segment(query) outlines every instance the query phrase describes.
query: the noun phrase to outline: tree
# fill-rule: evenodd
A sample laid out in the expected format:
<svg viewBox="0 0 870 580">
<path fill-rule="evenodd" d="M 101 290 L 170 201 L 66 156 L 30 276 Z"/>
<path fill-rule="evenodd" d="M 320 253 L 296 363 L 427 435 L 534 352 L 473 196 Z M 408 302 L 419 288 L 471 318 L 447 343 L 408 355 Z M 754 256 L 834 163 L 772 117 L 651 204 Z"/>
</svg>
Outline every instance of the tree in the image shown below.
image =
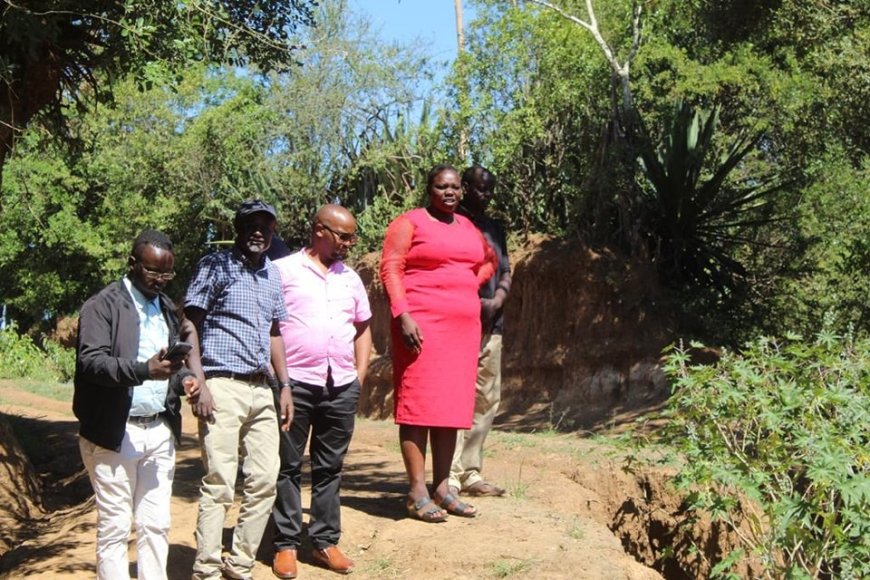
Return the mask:
<svg viewBox="0 0 870 580">
<path fill-rule="evenodd" d="M 73 156 L 36 123 L 25 131 L 5 168 L 6 184 L 0 195 L 0 270 L 11 273 L 0 278 L 0 299 L 24 331 L 45 318 L 73 313 L 88 295 L 123 272 L 130 241 L 145 226 L 164 230 L 176 243 L 176 277 L 167 288 L 172 296 L 180 296 L 196 259 L 232 236 L 232 217 L 240 200 L 259 196 L 278 208 L 280 234 L 294 247 L 307 241 L 311 217 L 320 204 L 337 200 L 353 209 L 366 225 L 366 240 L 378 238 L 377 225 L 410 199 L 422 170 L 433 158 L 424 153 L 438 150 L 432 122 L 424 116 L 421 129 L 406 119 L 417 97 L 417 83 L 430 71 L 427 60 L 411 49 L 379 42 L 364 19 L 353 16 L 344 0 L 331 0 L 320 5 L 318 24 L 299 39 L 308 46 L 295 54 L 304 65 L 289 73 L 253 74 L 252 70 L 200 65 L 184 69 L 171 89 L 160 84 L 140 91 L 133 76 L 115 82 L 113 102 L 68 119 L 82 145 Z M 374 204 L 376 210 L 363 219 L 366 208 Z"/>
<path fill-rule="evenodd" d="M 550 1 L 542 0 L 529 0 L 532 4 L 537 4 L 555 12 L 569 21 L 582 27 L 590 33 L 603 53 L 612 73 L 614 104 L 614 116 L 625 124 L 631 122 L 630 118 L 634 113 L 634 99 L 632 93 L 630 78 L 631 67 L 640 46 L 641 38 L 641 17 L 643 5 L 639 0 L 632 0 L 631 16 L 631 41 L 629 50 L 621 62 L 617 50 L 603 36 L 598 23 L 592 0 L 585 0 L 586 19 L 573 15 L 567 10 Z"/>
<path fill-rule="evenodd" d="M 472 160 L 489 166 L 499 175 L 500 191 L 510 194 L 497 196 L 495 210 L 511 223 L 514 232 L 576 233 L 578 204 L 585 176 L 594 160 L 601 127 L 610 116 L 609 92 L 610 78 L 607 65 L 591 36 L 575 34 L 571 23 L 548 11 L 532 10 L 500 1 L 477 2 L 475 20 L 471 23 L 466 37 L 467 49 L 457 60 L 449 86 L 450 96 L 456 103 L 447 114 L 448 142 L 456 143 L 463 127 L 467 130 Z"/>
<path fill-rule="evenodd" d="M 286 70 L 294 65 L 294 33 L 299 27 L 312 25 L 314 0 L 233 1 L 193 0 L 184 3 L 165 0 L 106 0 L 90 3 L 79 0 L 19 1 L 4 0 L 0 5 L 0 169 L 21 132 L 37 114 L 42 114 L 55 131 L 66 128 L 65 117 L 68 107 L 86 108 L 89 104 L 110 99 L 113 81 L 132 73 L 143 87 L 168 83 L 191 62 L 223 63 L 233 66 L 255 65 L 263 71 Z"/>
<path fill-rule="evenodd" d="M 469 125 L 475 159 L 492 165 L 509 197 L 496 198 L 496 209 L 519 230 L 578 235 L 593 244 L 617 245 L 662 266 L 662 278 L 674 283 L 672 265 L 692 263 L 690 254 L 678 259 L 662 242 L 688 222 L 670 223 L 638 158 L 656 159 L 657 145 L 669 137 L 675 103 L 682 102 L 695 110 L 719 110 L 718 127 L 696 185 L 712 179 L 721 163 L 715 158 L 748 134 L 756 145 L 731 171 L 722 194 L 729 196 L 776 175 L 789 185 L 755 204 L 747 204 L 741 220 L 721 220 L 715 239 L 729 240 L 717 262 L 733 272 L 745 271 L 741 284 L 703 288 L 693 283 L 681 302 L 703 314 L 707 327 L 723 330 L 716 340 L 734 339 L 737 327 L 774 331 L 797 312 L 810 312 L 814 330 L 837 294 L 848 298 L 842 322 L 866 320 L 864 286 L 848 275 L 866 263 L 866 246 L 851 236 L 852 225 L 842 219 L 835 191 L 850 199 L 866 169 L 870 92 L 870 4 L 856 0 L 835 3 L 761 0 L 757 3 L 667 0 L 643 3 L 643 37 L 639 37 L 638 5 L 631 0 L 529 0 L 513 3 L 477 0 L 477 19 L 470 24 L 468 50 L 455 69 L 468 71 L 470 94 L 465 101 L 455 90 L 455 126 Z M 701 271 L 682 280 L 726 280 L 728 273 Z M 837 226 L 819 227 L 821 214 L 835 216 Z M 709 231 L 698 231 L 695 240 L 712 239 Z M 814 297 L 808 288 L 827 288 Z M 850 243 L 836 239 L 849 231 Z"/>
<path fill-rule="evenodd" d="M 837 330 L 852 328 L 864 335 L 870 332 L 868 285 L 861 274 L 869 264 L 865 232 L 870 214 L 865 200 L 868 166 L 868 132 L 862 129 L 870 122 L 870 63 L 865 56 L 870 48 L 870 4 L 856 0 L 838 2 L 762 1 L 753 4 L 705 0 L 697 2 L 665 2 L 647 13 L 646 28 L 652 31 L 637 59 L 635 97 L 651 124 L 659 124 L 669 113 L 666 99 L 681 99 L 694 104 L 721 103 L 720 132 L 732 139 L 747 129 L 765 133 L 759 153 L 767 169 L 755 164 L 755 176 L 774 172 L 788 177 L 792 185 L 775 198 L 772 212 L 788 218 L 743 230 L 751 242 L 736 246 L 728 253 L 746 267 L 749 275 L 740 290 L 717 304 L 709 301 L 693 305 L 707 320 L 706 327 L 723 331 L 714 338 L 741 342 L 758 331 L 773 335 L 796 329 L 809 334 L 818 331 L 824 321 Z"/>
</svg>

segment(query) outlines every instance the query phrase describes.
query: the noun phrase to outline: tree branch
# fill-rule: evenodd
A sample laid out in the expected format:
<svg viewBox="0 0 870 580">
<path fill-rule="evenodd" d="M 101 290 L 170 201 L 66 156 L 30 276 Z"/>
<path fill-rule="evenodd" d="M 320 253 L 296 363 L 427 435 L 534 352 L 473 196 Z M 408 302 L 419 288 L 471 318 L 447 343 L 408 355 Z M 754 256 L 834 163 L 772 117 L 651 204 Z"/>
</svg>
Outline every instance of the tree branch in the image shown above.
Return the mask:
<svg viewBox="0 0 870 580">
<path fill-rule="evenodd" d="M 629 81 L 631 63 L 638 51 L 641 41 L 641 21 L 642 5 L 639 0 L 634 0 L 632 4 L 632 44 L 625 62 L 620 64 L 614 51 L 601 34 L 594 11 L 592 0 L 585 0 L 588 17 L 588 22 L 571 14 L 548 0 L 528 0 L 528 1 L 553 11 L 568 20 L 586 29 L 593 37 L 602 50 L 609 65 L 615 77 L 619 79 L 622 92 L 623 113 L 634 109 L 634 104 Z"/>
</svg>

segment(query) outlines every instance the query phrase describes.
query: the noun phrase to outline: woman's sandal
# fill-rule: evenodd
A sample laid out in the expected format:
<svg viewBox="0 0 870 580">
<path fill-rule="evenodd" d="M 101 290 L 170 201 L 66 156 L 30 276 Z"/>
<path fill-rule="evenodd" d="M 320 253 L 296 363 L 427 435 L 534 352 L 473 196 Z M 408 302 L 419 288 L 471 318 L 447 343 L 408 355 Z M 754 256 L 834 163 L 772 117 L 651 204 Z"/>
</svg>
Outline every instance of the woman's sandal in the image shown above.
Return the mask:
<svg viewBox="0 0 870 580">
<path fill-rule="evenodd" d="M 460 500 L 449 492 L 438 505 L 450 514 L 462 517 L 473 518 L 477 516 L 478 512 L 475 507 Z"/>
<path fill-rule="evenodd" d="M 410 516 L 428 523 L 440 523 L 446 521 L 446 510 L 440 508 L 433 502 L 431 498 L 423 496 L 415 501 L 408 499 L 406 507 Z"/>
</svg>

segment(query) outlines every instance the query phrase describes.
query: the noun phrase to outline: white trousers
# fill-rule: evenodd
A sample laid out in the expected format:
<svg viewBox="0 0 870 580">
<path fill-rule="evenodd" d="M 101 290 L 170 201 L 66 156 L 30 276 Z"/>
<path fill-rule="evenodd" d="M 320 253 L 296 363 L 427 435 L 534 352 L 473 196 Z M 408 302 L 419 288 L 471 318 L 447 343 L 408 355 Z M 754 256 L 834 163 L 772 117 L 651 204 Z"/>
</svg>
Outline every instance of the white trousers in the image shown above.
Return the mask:
<svg viewBox="0 0 870 580">
<path fill-rule="evenodd" d="M 175 464 L 175 448 L 171 430 L 162 418 L 148 425 L 139 425 L 128 423 L 120 452 L 102 448 L 83 438 L 79 439 L 80 451 L 95 493 L 97 512 L 97 532 L 96 555 L 97 578 L 101 580 L 129 580 L 128 538 L 134 522 L 137 539 L 138 575 L 139 580 L 165 580 L 168 551 L 168 534 L 170 526 L 170 504 Z"/>
</svg>

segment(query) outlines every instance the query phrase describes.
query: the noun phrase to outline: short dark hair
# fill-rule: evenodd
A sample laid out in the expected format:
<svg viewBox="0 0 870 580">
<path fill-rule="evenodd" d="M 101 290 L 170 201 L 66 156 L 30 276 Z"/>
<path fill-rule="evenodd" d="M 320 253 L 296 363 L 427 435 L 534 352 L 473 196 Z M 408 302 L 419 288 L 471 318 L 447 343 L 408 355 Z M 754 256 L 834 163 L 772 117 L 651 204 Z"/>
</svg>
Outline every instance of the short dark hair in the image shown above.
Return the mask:
<svg viewBox="0 0 870 580">
<path fill-rule="evenodd" d="M 173 252 L 173 243 L 167 235 L 157 230 L 147 229 L 141 232 L 134 241 L 132 246 L 131 255 L 137 259 L 141 259 L 142 248 L 148 245 L 171 252 Z"/>
<path fill-rule="evenodd" d="M 426 182 L 426 189 L 428 190 L 432 185 L 437 175 L 444 171 L 452 171 L 459 174 L 458 170 L 454 166 L 447 164 L 437 164 L 428 172 Z"/>
<path fill-rule="evenodd" d="M 462 173 L 461 180 L 462 184 L 468 184 L 476 176 L 485 181 L 491 181 L 495 186 L 496 179 L 494 174 L 493 174 L 487 169 L 480 165 L 476 164 L 469 167 Z"/>
</svg>

